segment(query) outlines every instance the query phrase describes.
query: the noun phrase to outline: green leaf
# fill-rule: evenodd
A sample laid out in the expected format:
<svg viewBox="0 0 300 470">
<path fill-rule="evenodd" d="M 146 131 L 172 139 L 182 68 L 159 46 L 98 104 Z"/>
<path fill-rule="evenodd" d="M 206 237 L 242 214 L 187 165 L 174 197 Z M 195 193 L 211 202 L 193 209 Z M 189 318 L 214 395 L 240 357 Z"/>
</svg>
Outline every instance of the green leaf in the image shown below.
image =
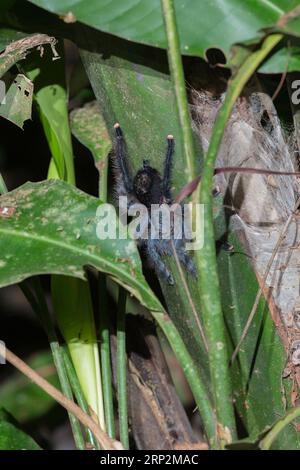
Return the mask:
<svg viewBox="0 0 300 470">
<path fill-rule="evenodd" d="M 162 307 L 146 283 L 142 274 L 140 261 L 135 242 L 131 240 L 99 240 L 96 234 L 97 224 L 101 222 L 97 219 L 96 212 L 100 204 L 97 199 L 82 192 L 62 181 L 52 180 L 46 182 L 36 183 L 27 183 L 18 189 L 0 197 L 0 246 L 1 250 L 0 271 L 0 286 L 13 284 L 33 275 L 50 273 L 69 275 L 85 280 L 84 266 L 89 265 L 109 274 L 119 283 L 126 288 L 151 310 L 161 311 Z"/>
<path fill-rule="evenodd" d="M 233 44 L 262 39 L 265 29 L 274 27 L 280 17 L 297 6 L 299 0 L 270 0 L 266 2 L 255 0 L 244 2 L 237 0 L 226 0 L 215 2 L 208 0 L 184 0 L 174 2 L 176 12 L 181 43 L 181 52 L 184 54 L 205 57 L 207 48 L 220 48 L 227 57 Z M 67 23 L 68 18 L 85 24 L 101 31 L 133 41 L 166 49 L 167 44 L 163 24 L 160 0 L 124 0 L 120 3 L 113 0 L 53 0 L 29 0 L 34 4 L 63 17 Z M 300 35 L 300 25 L 287 23 L 286 29 L 294 34 Z"/>
<path fill-rule="evenodd" d="M 11 29 L 5 28 L 1 28 L 0 31 L 0 52 L 2 52 L 11 42 L 19 40 L 24 38 L 29 35 L 25 33 Z"/>
<path fill-rule="evenodd" d="M 35 102 L 37 103 L 40 116 L 50 148 L 53 160 L 55 164 L 56 173 L 60 179 L 64 179 L 71 183 L 75 181 L 73 162 L 73 156 L 67 106 L 68 98 L 65 81 L 65 61 L 61 58 L 53 62 L 53 55 L 51 50 L 47 49 L 41 58 L 37 53 L 31 54 L 30 58 L 23 65 L 27 76 L 33 81 L 35 86 L 34 95 Z M 60 57 L 63 57 L 63 49 L 58 47 Z"/>
<path fill-rule="evenodd" d="M 33 83 L 22 74 L 18 74 L 14 79 L 9 76 L 6 76 L 4 82 L 6 86 L 6 91 L 4 101 L 0 106 L 0 116 L 5 118 L 12 122 L 22 129 L 25 121 L 31 118 L 32 99 L 33 91 Z"/>
<path fill-rule="evenodd" d="M 93 310 L 90 292 L 88 284 L 72 277 L 52 276 L 52 300 L 59 328 L 68 346 L 73 363 L 86 400 L 90 408 L 98 417 L 100 425 L 104 430 L 105 426 L 101 380 L 101 373 L 97 338 L 93 314 Z"/>
<path fill-rule="evenodd" d="M 19 429 L 17 424 L 13 417 L 3 409 L 0 409 L 0 450 L 41 450 L 37 443 L 29 436 Z"/>
<path fill-rule="evenodd" d="M 2 383 L 0 390 L 0 402 L 5 409 L 14 415 L 18 422 L 23 423 L 39 418 L 45 414 L 55 405 L 55 401 L 41 389 L 31 382 L 23 375 L 18 372 L 15 373 Z M 59 383 L 50 352 L 40 352 L 31 358 L 28 363 L 32 368 L 36 370 L 54 386 L 59 388 Z"/>
<path fill-rule="evenodd" d="M 86 104 L 81 108 L 74 109 L 70 115 L 71 130 L 75 137 L 85 146 L 91 151 L 98 171 L 101 171 L 104 161 L 107 157 L 112 147 L 110 139 L 97 100 Z"/>
<path fill-rule="evenodd" d="M 108 157 L 112 147 L 105 123 L 99 105 L 97 101 L 94 101 L 72 111 L 70 115 L 71 130 L 77 139 L 90 150 L 93 156 L 96 167 L 99 173 L 99 198 L 105 202 L 107 199 L 107 177 L 109 161 Z"/>
<path fill-rule="evenodd" d="M 275 73 L 275 74 L 284 72 L 294 72 L 300 70 L 300 46 L 295 46 L 293 47 L 284 47 L 274 53 L 258 70 L 258 72 L 263 73 L 270 74 Z"/>
</svg>

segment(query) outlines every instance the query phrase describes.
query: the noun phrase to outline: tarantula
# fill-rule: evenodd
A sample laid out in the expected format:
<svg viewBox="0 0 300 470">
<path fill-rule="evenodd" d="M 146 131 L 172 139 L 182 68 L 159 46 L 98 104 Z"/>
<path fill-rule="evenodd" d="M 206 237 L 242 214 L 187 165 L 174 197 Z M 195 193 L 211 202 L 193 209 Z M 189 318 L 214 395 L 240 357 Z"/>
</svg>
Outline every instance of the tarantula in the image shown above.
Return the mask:
<svg viewBox="0 0 300 470">
<path fill-rule="evenodd" d="M 148 160 L 143 160 L 143 165 L 132 179 L 130 174 L 125 153 L 125 145 L 122 130 L 117 122 L 114 126 L 116 135 L 116 150 L 114 162 L 118 180 L 117 189 L 117 195 L 128 197 L 127 210 L 135 203 L 143 204 L 147 209 L 151 223 L 150 213 L 151 207 L 154 203 L 160 205 L 165 204 L 172 205 L 171 182 L 172 163 L 175 143 L 172 135 L 167 135 L 167 148 L 164 163 L 163 177 L 155 168 L 151 167 Z M 146 239 L 138 238 L 138 246 L 146 253 L 146 257 L 150 265 L 156 271 L 157 275 L 164 279 L 169 285 L 174 285 L 174 280 L 172 275 L 163 261 L 163 255 L 173 256 L 173 251 L 172 242 L 180 262 L 193 277 L 197 277 L 195 266 L 192 260 L 186 253 L 185 246 L 186 238 L 173 238 L 169 239 L 155 238 L 149 238 Z"/>
</svg>

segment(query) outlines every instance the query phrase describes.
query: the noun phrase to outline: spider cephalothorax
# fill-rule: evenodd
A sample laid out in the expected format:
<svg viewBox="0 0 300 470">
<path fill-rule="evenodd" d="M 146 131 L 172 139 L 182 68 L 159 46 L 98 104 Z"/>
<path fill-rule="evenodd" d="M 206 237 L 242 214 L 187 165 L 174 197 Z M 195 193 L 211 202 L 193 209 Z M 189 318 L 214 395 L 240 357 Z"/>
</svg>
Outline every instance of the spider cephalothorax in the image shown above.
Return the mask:
<svg viewBox="0 0 300 470">
<path fill-rule="evenodd" d="M 152 206 L 166 204 L 170 206 L 172 203 L 171 188 L 171 179 L 172 161 L 174 150 L 174 139 L 172 135 L 167 135 L 167 149 L 164 164 L 163 176 L 154 168 L 150 166 L 148 160 L 143 160 L 143 166 L 132 179 L 130 174 L 125 153 L 123 134 L 119 124 L 114 125 L 117 141 L 116 149 L 115 162 L 118 180 L 117 191 L 119 196 L 127 196 L 128 200 L 128 208 L 135 203 L 143 204 L 147 209 L 150 217 L 150 211 Z M 171 232 L 171 239 L 155 238 L 142 238 L 138 239 L 139 246 L 145 251 L 148 259 L 158 275 L 172 285 L 175 283 L 172 275 L 163 261 L 163 255 L 172 256 L 175 250 L 179 260 L 189 273 L 196 277 L 196 272 L 194 264 L 192 260 L 187 254 L 185 250 L 185 241 L 184 237 L 174 239 Z"/>
</svg>

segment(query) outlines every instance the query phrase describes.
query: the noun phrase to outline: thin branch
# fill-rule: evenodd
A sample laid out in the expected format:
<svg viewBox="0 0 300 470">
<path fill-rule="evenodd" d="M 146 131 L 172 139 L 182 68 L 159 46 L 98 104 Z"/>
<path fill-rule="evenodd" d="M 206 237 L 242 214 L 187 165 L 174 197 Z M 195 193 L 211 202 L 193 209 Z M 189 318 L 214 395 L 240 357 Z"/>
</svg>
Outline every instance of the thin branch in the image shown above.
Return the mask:
<svg viewBox="0 0 300 470">
<path fill-rule="evenodd" d="M 290 176 L 295 176 L 300 177 L 300 172 L 288 172 L 257 168 L 247 167 L 218 167 L 214 169 L 214 175 L 218 174 L 227 173 L 237 173 L 256 174 L 267 175 Z M 175 199 L 175 202 L 178 203 L 182 202 L 183 200 L 195 191 L 201 181 L 201 176 L 202 175 L 198 176 L 183 187 Z"/>
</svg>

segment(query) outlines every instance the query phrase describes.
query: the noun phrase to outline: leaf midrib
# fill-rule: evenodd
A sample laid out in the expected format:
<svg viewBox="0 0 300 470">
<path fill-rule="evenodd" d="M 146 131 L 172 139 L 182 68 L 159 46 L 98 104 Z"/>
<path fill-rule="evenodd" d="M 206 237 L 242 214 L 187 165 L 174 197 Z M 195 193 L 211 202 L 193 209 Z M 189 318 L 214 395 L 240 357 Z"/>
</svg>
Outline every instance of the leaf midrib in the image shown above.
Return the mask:
<svg viewBox="0 0 300 470">
<path fill-rule="evenodd" d="M 143 284 L 133 278 L 131 274 L 123 270 L 118 268 L 112 263 L 106 260 L 100 256 L 96 256 L 78 247 L 74 247 L 63 242 L 56 240 L 50 238 L 46 236 L 40 236 L 34 235 L 25 231 L 17 231 L 10 229 L 6 229 L 0 228 L 0 233 L 10 235 L 21 238 L 25 238 L 40 241 L 44 243 L 48 243 L 82 255 L 92 260 L 96 260 L 96 266 L 98 269 L 97 261 L 107 266 L 111 267 L 111 270 L 117 273 L 121 273 L 126 279 L 130 281 L 129 286 L 133 284 L 139 289 L 141 289 L 149 295 Z"/>
</svg>

